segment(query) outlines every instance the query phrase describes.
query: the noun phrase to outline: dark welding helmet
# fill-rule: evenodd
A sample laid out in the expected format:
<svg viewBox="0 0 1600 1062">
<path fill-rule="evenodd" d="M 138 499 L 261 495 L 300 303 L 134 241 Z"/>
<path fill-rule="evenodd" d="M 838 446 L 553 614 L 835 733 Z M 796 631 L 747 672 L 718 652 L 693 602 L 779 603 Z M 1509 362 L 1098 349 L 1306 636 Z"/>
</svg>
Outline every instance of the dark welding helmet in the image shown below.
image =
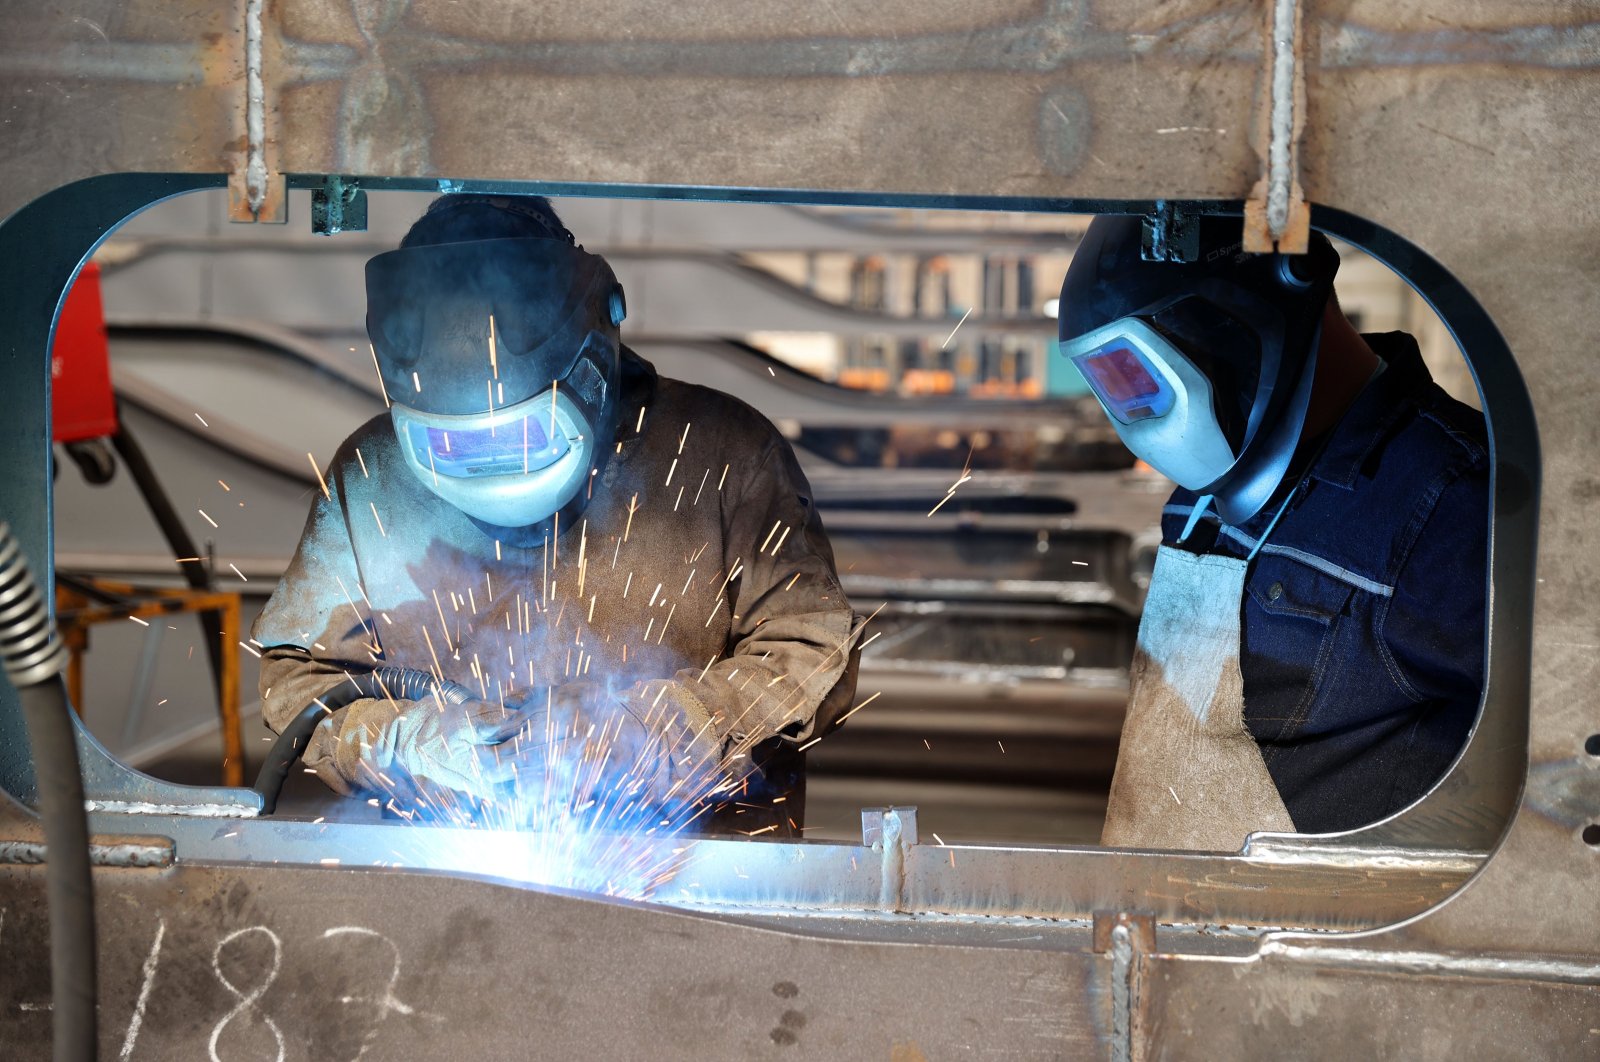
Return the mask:
<svg viewBox="0 0 1600 1062">
<path fill-rule="evenodd" d="M 401 450 L 409 467 L 428 489 L 477 520 L 498 527 L 525 528 L 562 513 L 575 515 L 587 500 L 586 480 L 605 460 L 615 436 L 619 414 L 619 326 L 626 313 L 622 290 L 606 261 L 564 239 L 522 237 L 411 245 L 375 257 L 366 264 L 368 327 Z"/>
<path fill-rule="evenodd" d="M 1243 222 L 1237 217 L 1210 216 L 1199 219 L 1199 253 L 1193 262 L 1149 261 L 1141 256 L 1141 218 L 1134 216 L 1101 216 L 1092 221 L 1073 258 L 1061 291 L 1059 317 L 1060 350 L 1080 371 L 1131 452 L 1183 487 L 1212 497 L 1220 517 L 1230 525 L 1242 524 L 1262 509 L 1285 478 L 1299 442 L 1310 397 L 1322 319 L 1340 260 L 1326 237 L 1314 232 L 1306 255 L 1246 254 L 1239 245 Z"/>
</svg>

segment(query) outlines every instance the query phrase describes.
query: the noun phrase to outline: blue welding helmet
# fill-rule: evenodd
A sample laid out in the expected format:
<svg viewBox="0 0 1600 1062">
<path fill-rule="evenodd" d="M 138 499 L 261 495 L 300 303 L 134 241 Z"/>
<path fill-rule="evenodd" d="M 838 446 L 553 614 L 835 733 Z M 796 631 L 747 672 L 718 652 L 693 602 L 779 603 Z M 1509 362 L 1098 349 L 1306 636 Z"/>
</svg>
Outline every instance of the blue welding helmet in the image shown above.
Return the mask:
<svg viewBox="0 0 1600 1062">
<path fill-rule="evenodd" d="M 1283 481 L 1296 451 L 1309 402 L 1322 320 L 1339 259 L 1326 237 L 1314 232 L 1307 255 L 1245 254 L 1240 248 L 1241 219 L 1222 216 L 1199 218 L 1200 252 L 1193 263 L 1144 260 L 1140 217 L 1103 215 L 1092 221 L 1072 259 L 1060 296 L 1060 350 L 1082 374 L 1124 443 L 1135 455 L 1184 488 L 1213 496 L 1219 516 L 1229 524 L 1241 525 L 1262 509 Z"/>
<path fill-rule="evenodd" d="M 586 479 L 606 461 L 617 429 L 620 367 L 619 326 L 626 312 L 621 288 L 605 260 L 559 238 L 521 237 L 412 245 L 376 256 L 366 264 L 367 324 L 403 458 L 425 487 L 475 519 L 495 527 L 525 528 L 562 513 L 575 515 L 587 500 Z"/>
</svg>

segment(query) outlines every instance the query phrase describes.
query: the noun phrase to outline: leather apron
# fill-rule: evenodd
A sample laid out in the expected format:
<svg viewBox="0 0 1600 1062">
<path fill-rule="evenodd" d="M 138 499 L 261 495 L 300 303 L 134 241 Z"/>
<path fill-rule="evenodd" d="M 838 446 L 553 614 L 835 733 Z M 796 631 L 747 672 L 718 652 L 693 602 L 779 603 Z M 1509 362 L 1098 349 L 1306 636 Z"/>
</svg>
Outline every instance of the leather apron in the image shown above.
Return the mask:
<svg viewBox="0 0 1600 1062">
<path fill-rule="evenodd" d="M 1244 720 L 1240 618 L 1248 561 L 1224 556 L 1198 555 L 1163 545 L 1158 552 L 1130 673 L 1130 693 L 1101 844 L 1128 847 L 1236 852 L 1251 831 L 1293 832 L 1294 825 Z"/>
</svg>

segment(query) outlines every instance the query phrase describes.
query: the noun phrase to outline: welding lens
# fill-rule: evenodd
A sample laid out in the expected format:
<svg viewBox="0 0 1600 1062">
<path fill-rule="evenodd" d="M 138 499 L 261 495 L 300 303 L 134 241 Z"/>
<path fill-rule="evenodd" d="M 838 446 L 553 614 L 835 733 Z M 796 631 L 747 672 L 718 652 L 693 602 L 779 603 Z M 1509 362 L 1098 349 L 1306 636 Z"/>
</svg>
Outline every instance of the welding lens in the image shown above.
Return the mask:
<svg viewBox="0 0 1600 1062">
<path fill-rule="evenodd" d="M 1175 403 L 1172 388 L 1151 361 L 1124 337 L 1119 336 L 1101 344 L 1086 353 L 1074 356 L 1072 360 L 1110 414 L 1125 424 L 1166 415 Z"/>
<path fill-rule="evenodd" d="M 1108 413 L 1120 438 L 1133 453 L 1182 486 L 1199 490 L 1226 472 L 1237 458 L 1212 411 L 1211 382 L 1185 349 L 1162 332 L 1147 318 L 1129 315 L 1062 344 L 1064 353 L 1077 366 Z"/>
<path fill-rule="evenodd" d="M 537 471 L 553 464 L 571 448 L 558 422 L 552 431 L 551 417 L 552 405 L 548 398 L 537 396 L 524 404 L 478 418 L 426 416 L 408 411 L 404 419 L 406 445 L 411 448 L 419 466 L 442 476 L 465 479 L 487 476 L 517 475 Z"/>
</svg>

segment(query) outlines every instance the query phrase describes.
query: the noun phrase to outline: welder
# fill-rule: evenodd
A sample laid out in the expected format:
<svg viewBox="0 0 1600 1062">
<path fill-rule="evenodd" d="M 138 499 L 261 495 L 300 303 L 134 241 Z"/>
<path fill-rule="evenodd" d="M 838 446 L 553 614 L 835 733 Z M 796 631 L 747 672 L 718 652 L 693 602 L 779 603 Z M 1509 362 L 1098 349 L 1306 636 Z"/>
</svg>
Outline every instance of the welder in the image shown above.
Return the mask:
<svg viewBox="0 0 1600 1062">
<path fill-rule="evenodd" d="M 1062 353 L 1082 372 L 1128 449 L 1178 485 L 1164 509 L 1163 534 L 1138 635 L 1127 710 L 1103 833 L 1106 845 L 1234 852 L 1251 831 L 1318 833 L 1348 830 L 1383 819 L 1421 798 L 1462 750 L 1477 716 L 1484 674 L 1489 449 L 1482 414 L 1450 398 L 1432 381 L 1413 338 L 1403 332 L 1361 335 L 1342 311 L 1332 288 L 1340 257 L 1326 237 L 1314 232 L 1304 255 L 1243 253 L 1239 218 L 1199 218 L 1199 253 L 1189 262 L 1145 260 L 1139 217 L 1103 216 L 1091 222 L 1062 287 L 1059 324 Z"/>
<path fill-rule="evenodd" d="M 367 326 L 388 410 L 357 429 L 336 452 L 291 563 L 256 624 L 265 720 L 276 729 L 351 673 L 398 665 L 458 683 L 472 695 L 460 706 L 441 698 L 364 698 L 332 712 L 314 733 L 303 761 L 339 793 L 452 795 L 480 807 L 502 798 L 507 786 L 551 776 L 552 759 L 571 760 L 556 797 L 580 808 L 625 792 L 630 807 L 701 798 L 745 833 L 767 821 L 789 835 L 803 816 L 803 746 L 847 711 L 855 682 L 857 620 L 844 596 L 807 481 L 782 435 L 757 412 L 723 393 L 661 377 L 619 340 L 626 297 L 605 259 L 582 249 L 544 198 L 457 194 L 438 198 L 395 249 L 367 262 Z"/>
</svg>

